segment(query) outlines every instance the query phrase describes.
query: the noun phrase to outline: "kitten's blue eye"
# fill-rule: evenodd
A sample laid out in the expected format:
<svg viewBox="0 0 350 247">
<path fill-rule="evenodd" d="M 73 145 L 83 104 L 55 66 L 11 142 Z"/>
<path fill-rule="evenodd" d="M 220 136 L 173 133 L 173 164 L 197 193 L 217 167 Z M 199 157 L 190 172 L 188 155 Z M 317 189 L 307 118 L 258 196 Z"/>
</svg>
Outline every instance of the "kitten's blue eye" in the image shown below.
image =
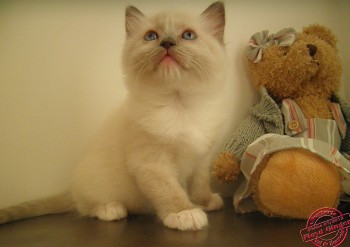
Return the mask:
<svg viewBox="0 0 350 247">
<path fill-rule="evenodd" d="M 184 33 L 183 31 L 182 38 L 188 40 L 193 40 L 197 38 L 197 36 L 195 32 L 191 31 L 185 31 Z"/>
<path fill-rule="evenodd" d="M 158 39 L 158 34 L 154 31 L 150 31 L 146 33 L 144 37 L 145 40 L 148 41 L 152 41 Z"/>
</svg>

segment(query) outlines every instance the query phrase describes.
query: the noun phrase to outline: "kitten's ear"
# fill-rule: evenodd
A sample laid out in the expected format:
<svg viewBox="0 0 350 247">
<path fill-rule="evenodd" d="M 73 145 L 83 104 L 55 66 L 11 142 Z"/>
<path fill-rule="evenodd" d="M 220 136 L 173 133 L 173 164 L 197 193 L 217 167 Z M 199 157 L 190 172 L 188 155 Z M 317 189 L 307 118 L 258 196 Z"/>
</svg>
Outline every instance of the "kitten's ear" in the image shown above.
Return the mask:
<svg viewBox="0 0 350 247">
<path fill-rule="evenodd" d="M 209 27 L 210 27 L 213 34 L 221 43 L 223 42 L 223 38 L 225 25 L 225 8 L 223 3 L 219 1 L 220 2 L 215 2 L 208 7 L 201 15 L 208 23 Z"/>
<path fill-rule="evenodd" d="M 128 36 L 132 35 L 132 33 L 136 30 L 138 25 L 142 23 L 142 21 L 141 21 L 144 16 L 142 12 L 137 9 L 136 7 L 132 6 L 128 6 L 125 11 L 125 26 L 126 32 Z"/>
</svg>

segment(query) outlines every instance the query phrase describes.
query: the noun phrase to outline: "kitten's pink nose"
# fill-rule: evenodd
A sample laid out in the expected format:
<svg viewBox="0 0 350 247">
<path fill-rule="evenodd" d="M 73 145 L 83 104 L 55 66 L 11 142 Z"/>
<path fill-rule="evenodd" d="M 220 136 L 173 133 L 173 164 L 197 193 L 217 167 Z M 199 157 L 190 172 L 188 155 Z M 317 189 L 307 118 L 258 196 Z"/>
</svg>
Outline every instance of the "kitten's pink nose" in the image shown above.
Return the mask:
<svg viewBox="0 0 350 247">
<path fill-rule="evenodd" d="M 175 45 L 175 43 L 171 41 L 165 40 L 167 41 L 162 41 L 160 44 L 160 46 L 164 47 L 165 49 L 169 49 L 171 47 Z"/>
</svg>

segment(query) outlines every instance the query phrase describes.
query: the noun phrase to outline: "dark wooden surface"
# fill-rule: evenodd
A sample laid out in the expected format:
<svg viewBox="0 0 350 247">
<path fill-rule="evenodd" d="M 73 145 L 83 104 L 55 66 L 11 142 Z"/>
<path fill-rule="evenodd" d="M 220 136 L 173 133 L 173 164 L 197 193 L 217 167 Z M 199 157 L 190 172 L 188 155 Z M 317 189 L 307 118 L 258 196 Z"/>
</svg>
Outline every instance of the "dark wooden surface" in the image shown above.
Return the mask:
<svg viewBox="0 0 350 247">
<path fill-rule="evenodd" d="M 131 216 L 127 219 L 117 222 L 104 222 L 90 218 L 82 218 L 69 214 L 45 216 L 11 223 L 0 226 L 0 246 L 96 246 L 100 247 L 109 246 L 141 246 L 182 247 L 189 246 L 193 247 L 200 246 L 237 246 L 241 247 L 248 246 L 284 246 L 315 246 L 310 243 L 303 243 L 299 231 L 305 227 L 306 221 L 300 220 L 290 220 L 275 218 L 268 218 L 259 213 L 239 215 L 234 212 L 232 205 L 231 198 L 226 198 L 225 207 L 222 211 L 208 213 L 209 226 L 202 230 L 193 232 L 182 232 L 165 228 L 157 218 L 151 215 L 137 216 Z M 349 236 L 341 246 L 350 246 L 350 236 Z"/>
</svg>

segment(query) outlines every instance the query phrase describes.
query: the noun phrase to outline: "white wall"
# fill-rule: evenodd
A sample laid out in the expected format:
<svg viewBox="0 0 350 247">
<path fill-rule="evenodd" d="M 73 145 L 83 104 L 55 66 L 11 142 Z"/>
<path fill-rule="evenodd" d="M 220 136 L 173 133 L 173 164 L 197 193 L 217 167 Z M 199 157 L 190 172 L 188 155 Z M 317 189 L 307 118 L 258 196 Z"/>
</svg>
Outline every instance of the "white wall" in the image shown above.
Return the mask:
<svg viewBox="0 0 350 247">
<path fill-rule="evenodd" d="M 339 41 L 339 49 L 342 60 L 343 68 L 343 86 L 342 91 L 343 95 L 347 100 L 347 102 L 350 102 L 350 70 L 349 72 L 350 66 L 350 17 L 349 13 L 350 7 L 350 0 L 339 0 L 337 8 L 338 22 L 339 28 L 337 33 Z"/>
<path fill-rule="evenodd" d="M 124 8 L 131 3 L 147 14 L 161 8 L 178 6 L 199 14 L 213 1 L 177 0 L 151 1 L 137 0 L 127 1 L 45 1 L 0 1 L 0 8 L 0 208 L 21 202 L 57 193 L 69 187 L 72 169 L 83 155 L 95 133 L 111 112 L 125 95 L 120 66 L 120 56 L 124 39 Z M 243 51 L 249 38 L 253 33 L 266 29 L 276 32 L 282 28 L 291 26 L 299 30 L 303 26 L 314 23 L 326 24 L 338 35 L 340 42 L 340 51 L 344 60 L 344 78 L 347 84 L 343 92 L 349 100 L 350 96 L 349 80 L 350 76 L 349 46 L 350 38 L 348 30 L 350 22 L 348 14 L 350 10 L 349 2 L 345 0 L 300 0 L 280 1 L 266 0 L 262 1 L 226 0 L 227 16 L 226 39 L 232 70 L 232 81 L 236 86 L 236 90 L 232 92 L 233 103 L 232 110 L 237 114 L 237 123 L 247 114 L 247 110 L 257 99 L 242 62 Z M 226 196 L 232 193 L 231 186 L 217 186 Z"/>
</svg>

